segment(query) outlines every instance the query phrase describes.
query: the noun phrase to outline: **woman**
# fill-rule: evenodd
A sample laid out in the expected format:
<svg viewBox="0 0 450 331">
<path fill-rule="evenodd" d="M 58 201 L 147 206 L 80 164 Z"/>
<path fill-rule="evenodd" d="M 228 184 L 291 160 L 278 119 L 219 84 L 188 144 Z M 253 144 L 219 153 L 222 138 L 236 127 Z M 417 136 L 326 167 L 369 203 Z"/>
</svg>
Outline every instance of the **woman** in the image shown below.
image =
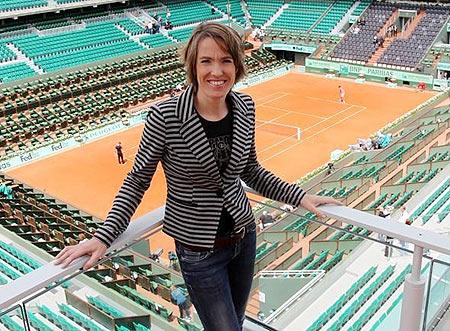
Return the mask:
<svg viewBox="0 0 450 331">
<path fill-rule="evenodd" d="M 167 182 L 167 198 L 163 231 L 174 238 L 181 269 L 191 299 L 206 330 L 219 331 L 242 330 L 246 305 L 252 283 L 256 243 L 255 222 L 250 205 L 241 183 L 241 179 L 249 186 L 269 198 L 302 207 L 321 216 L 316 206 L 327 203 L 340 203 L 331 198 L 308 195 L 295 184 L 288 184 L 266 170 L 258 163 L 255 148 L 255 110 L 253 100 L 247 95 L 231 91 L 232 86 L 245 75 L 242 41 L 234 30 L 218 23 L 204 23 L 196 28 L 184 50 L 183 58 L 190 86 L 179 96 L 162 102 L 152 107 L 148 115 L 140 145 L 132 171 L 128 175 L 114 200 L 112 208 L 106 220 L 89 241 L 65 249 L 57 256 L 57 262 L 66 266 L 74 259 L 83 255 L 91 256 L 83 268 L 88 269 L 104 254 L 107 247 L 125 230 L 143 195 L 149 186 L 157 165 L 161 160 Z"/>
</svg>

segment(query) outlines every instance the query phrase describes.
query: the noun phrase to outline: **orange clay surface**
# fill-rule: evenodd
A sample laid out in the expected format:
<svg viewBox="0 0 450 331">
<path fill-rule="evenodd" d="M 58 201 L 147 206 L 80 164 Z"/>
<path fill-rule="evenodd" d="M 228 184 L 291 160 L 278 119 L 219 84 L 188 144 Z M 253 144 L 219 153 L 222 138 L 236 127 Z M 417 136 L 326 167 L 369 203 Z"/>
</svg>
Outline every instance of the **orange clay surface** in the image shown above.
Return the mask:
<svg viewBox="0 0 450 331">
<path fill-rule="evenodd" d="M 367 137 L 432 96 L 434 92 L 418 92 L 412 89 L 402 88 L 389 88 L 373 83 L 360 84 L 344 79 L 332 79 L 310 74 L 291 73 L 282 77 L 245 89 L 244 92 L 250 94 L 256 101 L 258 125 L 256 135 L 259 160 L 266 167 L 284 179 L 291 182 L 301 177 L 329 160 L 330 152 L 336 149 L 344 150 L 359 137 Z M 9 175 L 75 207 L 102 219 L 106 217 L 115 194 L 132 165 L 143 127 L 141 125 L 82 146 L 32 163 L 23 167 L 9 171 Z M 164 203 L 166 187 L 163 173 L 159 167 L 151 185 L 134 217 L 140 216 Z M 164 248 L 163 258 L 167 258 L 167 252 L 174 248 L 172 239 L 161 233 L 157 233 L 151 239 L 152 250 L 158 247 Z M 267 125 L 260 125 L 265 122 L 293 126 L 301 128 L 302 133 L 300 142 L 295 137 L 295 129 L 291 132 L 273 133 L 283 129 L 277 127 L 266 130 Z M 118 141 L 122 142 L 124 153 L 127 160 L 126 165 L 119 165 L 116 159 L 114 146 Z M 342 85 L 346 93 L 343 105 L 338 100 L 338 85 Z"/>
</svg>

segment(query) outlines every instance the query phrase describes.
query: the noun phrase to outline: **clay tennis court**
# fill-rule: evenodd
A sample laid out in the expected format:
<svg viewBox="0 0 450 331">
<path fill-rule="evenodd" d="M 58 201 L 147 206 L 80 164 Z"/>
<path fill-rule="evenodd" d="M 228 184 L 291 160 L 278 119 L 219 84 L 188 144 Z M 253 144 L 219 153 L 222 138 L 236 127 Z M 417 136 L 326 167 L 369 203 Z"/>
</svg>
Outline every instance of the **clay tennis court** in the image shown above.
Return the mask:
<svg viewBox="0 0 450 331">
<path fill-rule="evenodd" d="M 257 108 L 258 128 L 256 134 L 258 155 L 262 164 L 284 179 L 292 182 L 329 160 L 330 152 L 336 149 L 344 150 L 359 137 L 366 137 L 426 100 L 436 93 L 430 92 L 419 93 L 412 89 L 402 88 L 389 88 L 373 83 L 359 84 L 347 79 L 329 79 L 322 76 L 296 73 L 291 73 L 286 75 L 243 90 L 254 98 Z M 9 175 L 101 219 L 105 218 L 115 194 L 132 165 L 143 127 L 141 125 L 65 152 L 37 161 L 25 166 L 9 171 Z M 134 217 L 138 217 L 163 204 L 165 200 L 165 185 L 163 173 L 159 167 L 151 185 Z M 173 249 L 172 239 L 162 234 L 156 234 L 151 242 L 152 249 L 162 247 L 165 253 L 162 257 L 167 257 L 167 252 Z M 114 146 L 118 141 L 122 142 L 124 154 L 128 162 L 124 165 L 119 165 L 116 159 Z M 342 105 L 338 100 L 338 85 L 343 85 L 346 92 L 346 102 Z M 301 140 L 297 141 L 295 128 L 283 130 L 283 125 L 301 128 Z"/>
</svg>

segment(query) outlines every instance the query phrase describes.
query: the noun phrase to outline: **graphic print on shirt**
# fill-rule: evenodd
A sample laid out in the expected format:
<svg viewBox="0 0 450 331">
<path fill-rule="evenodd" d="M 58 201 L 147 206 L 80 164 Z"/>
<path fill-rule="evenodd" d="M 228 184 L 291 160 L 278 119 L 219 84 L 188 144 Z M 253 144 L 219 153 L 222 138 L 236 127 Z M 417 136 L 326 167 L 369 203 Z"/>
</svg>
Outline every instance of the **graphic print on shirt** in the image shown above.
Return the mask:
<svg viewBox="0 0 450 331">
<path fill-rule="evenodd" d="M 220 172 L 224 171 L 224 170 L 228 163 L 230 157 L 231 151 L 231 146 L 230 135 L 226 135 L 222 136 L 213 137 L 208 139 L 215 159 L 219 168 Z"/>
</svg>

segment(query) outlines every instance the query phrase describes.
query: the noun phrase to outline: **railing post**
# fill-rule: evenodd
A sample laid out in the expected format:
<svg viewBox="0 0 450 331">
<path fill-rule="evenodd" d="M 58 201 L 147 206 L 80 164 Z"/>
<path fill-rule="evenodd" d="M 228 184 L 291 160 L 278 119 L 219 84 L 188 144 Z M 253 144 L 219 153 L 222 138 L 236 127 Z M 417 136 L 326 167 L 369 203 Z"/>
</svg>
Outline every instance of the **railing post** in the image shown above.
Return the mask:
<svg viewBox="0 0 450 331">
<path fill-rule="evenodd" d="M 422 317 L 422 310 L 424 297 L 425 279 L 421 278 L 421 268 L 422 262 L 423 248 L 415 244 L 414 249 L 412 271 L 405 279 L 400 324 L 400 331 L 419 331 L 421 327 Z"/>
</svg>

